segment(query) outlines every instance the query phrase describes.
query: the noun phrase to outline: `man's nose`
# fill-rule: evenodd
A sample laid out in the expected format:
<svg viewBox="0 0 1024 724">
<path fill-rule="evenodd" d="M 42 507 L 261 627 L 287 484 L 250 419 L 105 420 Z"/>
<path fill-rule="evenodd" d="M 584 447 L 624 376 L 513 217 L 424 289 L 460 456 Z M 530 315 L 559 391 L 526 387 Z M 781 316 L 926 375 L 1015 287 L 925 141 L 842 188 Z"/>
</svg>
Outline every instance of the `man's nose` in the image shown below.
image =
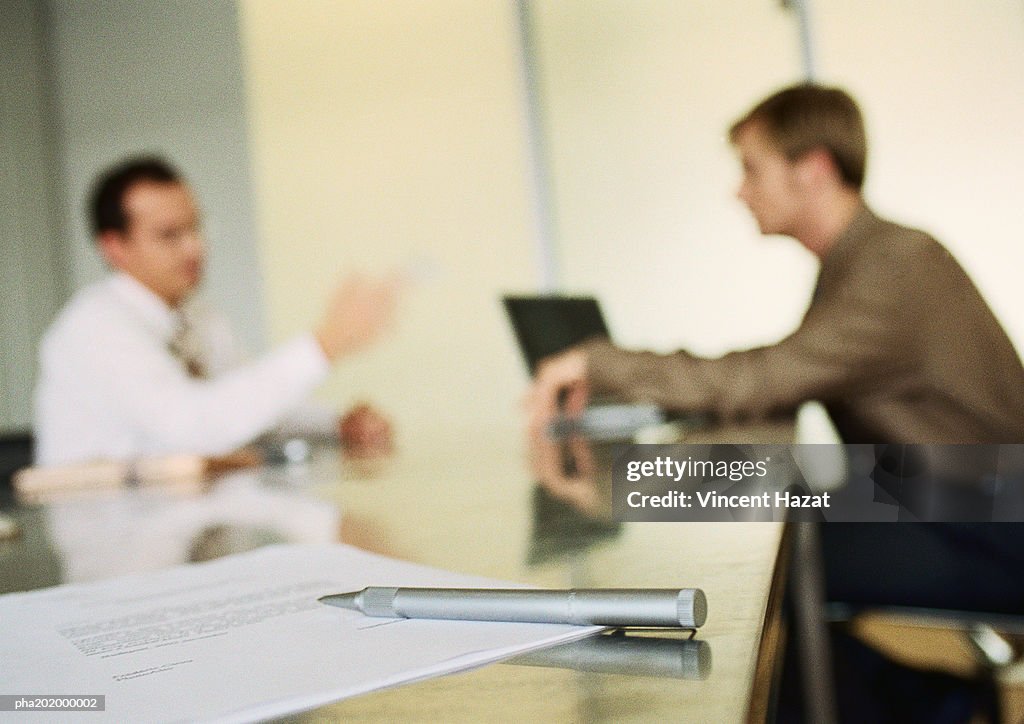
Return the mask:
<svg viewBox="0 0 1024 724">
<path fill-rule="evenodd" d="M 745 204 L 748 204 L 748 186 L 745 180 L 738 185 L 735 191 L 735 197 L 739 200 Z"/>
<path fill-rule="evenodd" d="M 205 248 L 206 244 L 205 239 L 201 231 L 195 230 L 187 233 L 184 240 L 187 253 L 191 256 L 201 257 L 205 252 Z"/>
</svg>

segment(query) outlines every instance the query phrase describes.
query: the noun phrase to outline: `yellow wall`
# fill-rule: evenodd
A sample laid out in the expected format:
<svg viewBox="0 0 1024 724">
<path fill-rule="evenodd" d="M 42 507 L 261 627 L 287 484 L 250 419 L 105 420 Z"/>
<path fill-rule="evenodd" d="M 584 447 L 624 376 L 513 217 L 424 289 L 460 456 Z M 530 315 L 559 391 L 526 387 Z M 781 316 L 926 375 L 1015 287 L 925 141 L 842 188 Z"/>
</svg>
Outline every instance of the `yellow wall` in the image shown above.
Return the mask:
<svg viewBox="0 0 1024 724">
<path fill-rule="evenodd" d="M 800 320 L 815 270 L 810 256 L 793 243 L 760 239 L 750 217 L 733 195 L 739 179 L 737 165 L 725 133 L 732 121 L 764 93 L 800 78 L 801 70 L 795 20 L 776 3 L 747 0 L 648 0 L 593 3 L 589 0 L 556 0 L 538 3 L 539 55 L 549 107 L 557 204 L 569 286 L 598 293 L 605 304 L 614 334 L 623 344 L 668 349 L 683 346 L 708 355 L 779 338 Z"/>
<path fill-rule="evenodd" d="M 312 324 L 338 275 L 354 270 L 381 271 L 427 258 L 440 269 L 436 279 L 409 290 L 395 331 L 378 349 L 337 369 L 323 396 L 340 404 L 358 397 L 370 397 L 395 416 L 402 434 L 423 434 L 431 425 L 459 430 L 485 424 L 514 428 L 526 377 L 498 301 L 498 289 L 534 287 L 528 176 L 513 5 L 503 1 L 447 0 L 440 2 L 399 1 L 269 0 L 242 4 L 243 40 L 246 50 L 261 252 L 268 296 L 271 338 L 277 341 Z"/>
<path fill-rule="evenodd" d="M 795 18 L 777 3 L 758 0 L 639 0 L 633 1 L 539 0 L 540 58 L 548 98 L 559 222 L 570 286 L 599 292 L 620 338 L 626 343 L 670 349 L 683 345 L 709 354 L 775 340 L 800 320 L 816 268 L 809 256 L 788 241 L 759 238 L 747 212 L 734 197 L 739 171 L 723 133 L 732 120 L 767 93 L 802 78 Z M 930 230 L 954 251 L 977 281 L 1017 343 L 1024 350 L 1024 313 L 1018 277 L 1024 262 L 1024 211 L 1017 178 L 1024 163 L 1024 90 L 1024 5 L 1014 0 L 973 1 L 894 0 L 883 3 L 851 3 L 846 0 L 808 0 L 818 80 L 848 87 L 864 106 L 871 143 L 866 193 L 870 203 L 895 219 Z"/>
<path fill-rule="evenodd" d="M 249 1 L 242 4 L 261 237 L 273 339 L 309 327 L 336 275 L 348 269 L 382 269 L 422 255 L 436 258 L 445 273 L 436 283 L 410 292 L 398 329 L 384 347 L 338 370 L 324 395 L 340 403 L 354 395 L 374 397 L 414 431 L 436 422 L 459 430 L 484 425 L 516 426 L 525 376 L 497 301 L 501 290 L 534 290 L 530 182 L 513 0 Z M 536 0 L 531 2 L 564 281 L 569 289 L 600 295 L 618 339 L 626 345 L 689 348 L 709 354 L 777 339 L 799 322 L 817 267 L 792 241 L 761 238 L 734 194 L 740 176 L 724 133 L 730 122 L 764 94 L 802 77 L 795 18 L 769 0 Z M 1011 0 L 896 0 L 874 4 L 813 0 L 811 21 L 821 81 L 846 85 L 863 103 L 872 140 L 867 197 L 881 212 L 933 231 L 964 261 L 1020 346 L 1024 346 L 1024 314 L 1018 278 L 1024 263 L 1024 218 L 1015 176 L 1024 165 L 1024 92 L 1024 6 Z"/>
<path fill-rule="evenodd" d="M 843 0 L 816 0 L 822 77 L 849 87 L 862 100 L 873 144 L 868 172 L 867 195 L 881 211 L 932 232 L 950 248 L 973 277 L 1015 341 L 1019 351 L 1024 352 L 1024 293 L 1020 282 L 1024 264 L 1024 205 L 1020 185 L 1024 154 L 1024 4 L 1016 0 L 946 0 L 940 3 L 924 0 L 852 4 Z"/>
</svg>

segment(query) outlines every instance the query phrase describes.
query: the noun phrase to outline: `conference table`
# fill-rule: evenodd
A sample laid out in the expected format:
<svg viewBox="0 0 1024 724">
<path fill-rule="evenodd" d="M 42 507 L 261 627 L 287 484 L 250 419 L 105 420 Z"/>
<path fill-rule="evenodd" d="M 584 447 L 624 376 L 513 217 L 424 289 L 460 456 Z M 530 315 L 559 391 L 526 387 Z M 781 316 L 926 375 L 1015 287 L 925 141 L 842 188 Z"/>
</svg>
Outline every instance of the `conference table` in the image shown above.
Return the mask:
<svg viewBox="0 0 1024 724">
<path fill-rule="evenodd" d="M 452 571 L 547 588 L 616 587 L 701 587 L 710 607 L 706 625 L 697 632 L 659 630 L 615 632 L 476 669 L 360 696 L 288 718 L 292 721 L 371 720 L 406 721 L 760 721 L 769 716 L 781 652 L 781 605 L 790 535 L 779 522 L 621 523 L 614 521 L 586 480 L 575 474 L 549 481 L 521 433 L 508 432 L 451 439 L 400 439 L 393 454 L 378 459 L 351 458 L 332 448 L 316 448 L 303 460 L 232 472 L 191 492 L 128 489 L 37 504 L 15 504 L 4 511 L 22 528 L 19 537 L 0 542 L 0 593 L 103 578 L 209 558 L 279 542 L 342 542 L 376 553 Z M 754 429 L 729 436 L 715 433 L 713 439 L 740 442 L 778 440 L 787 433 Z"/>
</svg>

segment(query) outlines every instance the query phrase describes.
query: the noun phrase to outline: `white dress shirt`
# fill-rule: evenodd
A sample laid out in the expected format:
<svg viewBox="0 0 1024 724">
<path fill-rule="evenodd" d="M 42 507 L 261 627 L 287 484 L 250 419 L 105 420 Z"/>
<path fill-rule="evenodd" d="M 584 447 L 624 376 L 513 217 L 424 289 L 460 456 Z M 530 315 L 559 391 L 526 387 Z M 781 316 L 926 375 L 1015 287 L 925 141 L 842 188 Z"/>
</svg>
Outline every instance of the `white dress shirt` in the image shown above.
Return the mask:
<svg viewBox="0 0 1024 724">
<path fill-rule="evenodd" d="M 193 302 L 182 313 L 169 307 L 157 296 L 129 275 L 116 273 L 79 291 L 50 326 L 41 343 L 39 376 L 35 393 L 36 461 L 44 465 L 104 458 L 126 459 L 141 456 L 181 453 L 216 455 L 228 453 L 293 417 L 303 417 L 303 401 L 326 376 L 330 365 L 312 334 L 303 335 L 251 362 L 240 363 L 240 353 L 225 319 Z M 200 338 L 206 378 L 189 377 L 185 364 L 169 350 L 170 343 L 183 313 Z M 313 407 L 304 417 L 317 419 L 304 427 L 322 426 L 329 416 Z"/>
</svg>

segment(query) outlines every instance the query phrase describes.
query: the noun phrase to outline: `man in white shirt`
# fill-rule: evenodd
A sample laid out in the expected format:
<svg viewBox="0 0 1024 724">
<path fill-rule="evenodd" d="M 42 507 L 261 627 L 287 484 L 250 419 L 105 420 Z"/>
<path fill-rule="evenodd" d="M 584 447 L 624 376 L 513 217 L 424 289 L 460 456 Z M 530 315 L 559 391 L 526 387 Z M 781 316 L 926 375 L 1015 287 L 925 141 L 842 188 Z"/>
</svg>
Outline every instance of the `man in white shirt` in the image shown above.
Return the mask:
<svg viewBox="0 0 1024 724">
<path fill-rule="evenodd" d="M 228 454 L 281 425 L 303 432 L 337 430 L 344 444 L 383 448 L 391 438 L 387 420 L 363 404 L 339 422 L 335 416 L 304 401 L 326 377 L 332 363 L 370 344 L 391 321 L 397 289 L 395 280 L 371 281 L 353 277 L 340 286 L 317 327 L 253 361 L 243 362 L 226 321 L 202 305 L 194 294 L 202 278 L 205 250 L 198 209 L 187 184 L 175 170 L 160 159 L 135 159 L 108 171 L 96 185 L 91 207 L 93 227 L 99 249 L 113 274 L 79 291 L 47 330 L 40 347 L 40 372 L 35 395 L 36 459 L 39 464 L 67 463 L 102 458 L 122 459 L 183 452 L 215 456 Z"/>
</svg>

